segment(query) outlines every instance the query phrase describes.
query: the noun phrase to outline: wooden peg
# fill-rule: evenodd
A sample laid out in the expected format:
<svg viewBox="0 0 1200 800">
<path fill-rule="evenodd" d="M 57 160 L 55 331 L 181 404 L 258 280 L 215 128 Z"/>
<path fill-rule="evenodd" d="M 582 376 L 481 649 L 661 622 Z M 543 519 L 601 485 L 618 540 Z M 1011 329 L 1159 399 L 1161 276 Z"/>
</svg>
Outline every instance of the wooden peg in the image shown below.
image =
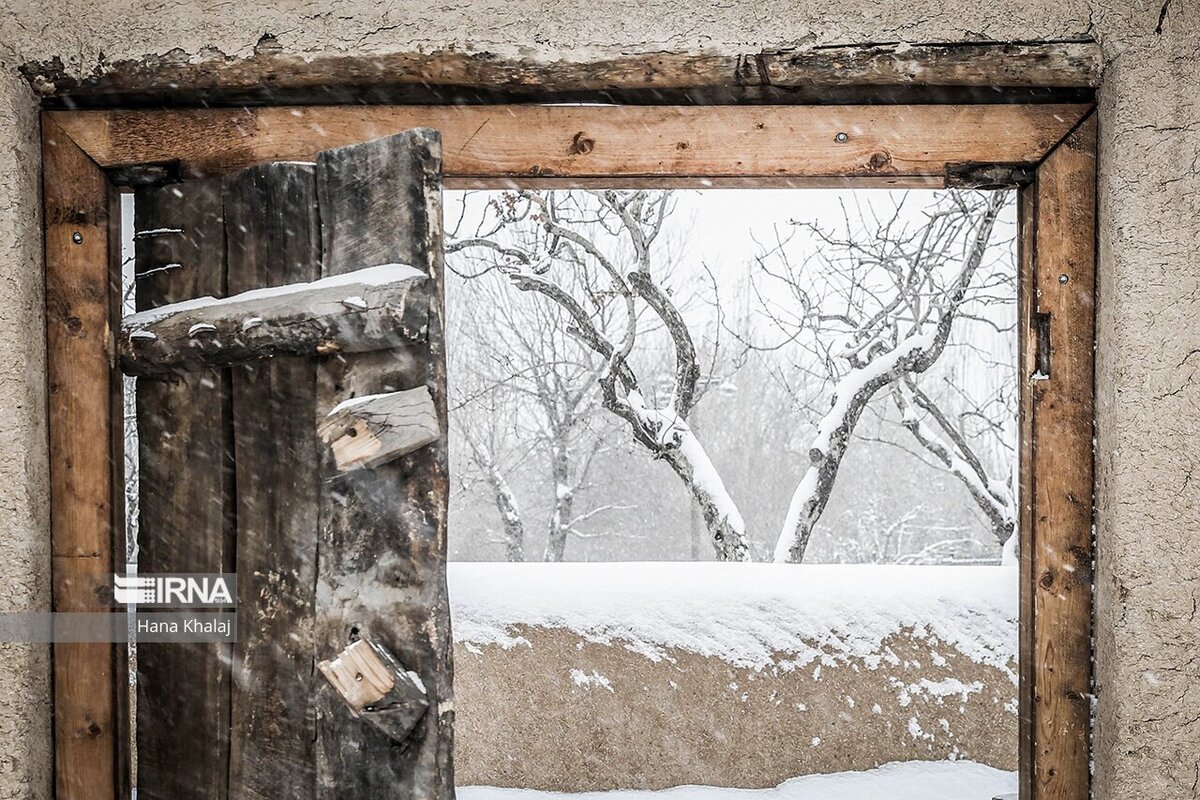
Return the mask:
<svg viewBox="0 0 1200 800">
<path fill-rule="evenodd" d="M 347 705 L 352 715 L 374 726 L 394 741 L 401 742 L 406 740 L 429 706 L 429 702 L 424 684 L 416 673 L 402 668 L 399 663 L 383 646 L 365 639 L 359 639 L 349 645 L 335 658 L 317 663 L 322 674 Z"/>
</svg>

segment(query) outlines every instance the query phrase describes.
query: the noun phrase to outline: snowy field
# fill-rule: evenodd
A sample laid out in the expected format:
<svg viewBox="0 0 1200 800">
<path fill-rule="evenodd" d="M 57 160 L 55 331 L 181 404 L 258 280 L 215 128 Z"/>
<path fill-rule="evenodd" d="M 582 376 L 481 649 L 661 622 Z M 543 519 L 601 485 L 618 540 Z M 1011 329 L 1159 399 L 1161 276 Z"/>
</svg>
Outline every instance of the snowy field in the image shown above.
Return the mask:
<svg viewBox="0 0 1200 800">
<path fill-rule="evenodd" d="M 693 562 L 584 563 L 450 563 L 449 584 L 455 640 L 461 643 L 510 647 L 527 644 L 513 629 L 520 625 L 569 629 L 585 640 L 605 644 L 615 643 L 657 661 L 674 649 L 720 658 L 737 667 L 797 669 L 817 660 L 830 665 L 849 658 L 863 658 L 869 664 L 886 657 L 882 644 L 891 636 L 905 631 L 956 649 L 977 662 L 1009 671 L 1017 656 L 1018 588 L 1016 567 L 973 566 L 807 565 Z"/>
<path fill-rule="evenodd" d="M 561 793 L 487 787 L 461 787 L 456 790 L 460 800 L 635 800 L 991 800 L 995 795 L 1017 791 L 1017 774 L 970 762 L 912 762 L 889 764 L 869 771 L 805 776 L 788 781 L 773 789 L 750 790 L 694 786 L 684 786 L 655 792 L 641 791 L 619 791 L 576 793 Z"/>
</svg>

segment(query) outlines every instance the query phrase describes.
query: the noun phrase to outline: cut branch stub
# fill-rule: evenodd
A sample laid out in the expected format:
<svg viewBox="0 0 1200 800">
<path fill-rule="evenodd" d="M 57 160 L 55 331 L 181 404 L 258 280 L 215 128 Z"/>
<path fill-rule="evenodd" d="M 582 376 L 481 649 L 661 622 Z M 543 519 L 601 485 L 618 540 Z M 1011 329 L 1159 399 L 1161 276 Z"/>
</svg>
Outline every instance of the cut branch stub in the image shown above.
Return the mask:
<svg viewBox="0 0 1200 800">
<path fill-rule="evenodd" d="M 319 661 L 318 667 L 322 674 L 348 707 L 352 715 L 374 726 L 394 741 L 403 743 L 429 707 L 429 702 L 424 684 L 415 672 L 404 670 L 396 659 L 382 646 L 366 639 L 360 639 L 348 645 L 335 659 Z"/>
<path fill-rule="evenodd" d="M 352 398 L 336 405 L 319 425 L 318 432 L 323 441 L 331 446 L 338 470 L 345 472 L 357 468 L 379 466 L 438 440 L 440 434 L 436 408 L 428 387 L 422 386 L 410 390 Z"/>
<path fill-rule="evenodd" d="M 356 353 L 387 349 L 425 339 L 429 305 L 426 273 L 403 264 L 387 264 L 309 282 L 244 292 L 225 299 L 197 298 L 140 312 L 124 318 L 119 345 L 121 368 L 129 375 L 144 375 L 205 367 L 228 366 L 256 359 L 282 355 L 309 356 L 335 353 Z"/>
</svg>

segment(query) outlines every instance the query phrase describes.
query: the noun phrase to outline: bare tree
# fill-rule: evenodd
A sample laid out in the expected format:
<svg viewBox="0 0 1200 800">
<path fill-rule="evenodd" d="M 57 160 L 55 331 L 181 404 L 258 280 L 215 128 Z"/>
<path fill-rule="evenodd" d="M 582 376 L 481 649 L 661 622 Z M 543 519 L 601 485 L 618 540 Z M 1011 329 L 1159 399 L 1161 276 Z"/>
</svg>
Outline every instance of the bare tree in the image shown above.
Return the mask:
<svg viewBox="0 0 1200 800">
<path fill-rule="evenodd" d="M 506 561 L 520 562 L 525 560 L 525 527 L 519 502 L 509 482 L 501 453 L 511 453 L 513 443 L 505 428 L 489 421 L 508 418 L 507 397 L 496 391 L 482 393 L 472 398 L 475 412 L 483 412 L 469 415 L 454 414 L 455 426 L 467 446 L 470 461 L 474 464 L 490 491 L 501 522 L 501 535 L 497 541 L 504 545 Z M 458 473 L 466 489 L 474 482 L 462 472 Z"/>
<path fill-rule="evenodd" d="M 840 563 L 946 563 L 935 557 L 937 553 L 955 546 L 966 546 L 975 542 L 967 536 L 968 527 L 929 523 L 934 511 L 925 503 L 914 503 L 898 511 L 893 508 L 883 508 L 878 498 L 870 498 L 863 502 L 858 502 L 844 514 L 857 536 L 840 538 L 834 542 L 834 560 Z M 924 555 L 913 558 L 913 550 Z"/>
<path fill-rule="evenodd" d="M 1002 480 L 990 475 L 983 459 L 963 429 L 928 395 L 920 389 L 914 377 L 909 374 L 893 385 L 892 397 L 902 417 L 902 426 L 909 431 L 917 443 L 962 482 L 985 517 L 996 540 L 1002 547 L 1008 545 L 1016 526 L 1016 504 L 1012 489 L 1011 474 Z M 989 430 L 995 431 L 999 424 L 976 407 L 971 413 L 985 420 Z"/>
<path fill-rule="evenodd" d="M 461 372 L 468 373 L 475 389 L 459 405 L 461 426 L 521 432 L 509 446 L 521 447 L 546 460 L 549 493 L 544 561 L 563 561 L 570 536 L 590 536 L 580 525 L 617 506 L 607 505 L 577 514 L 580 495 L 586 488 L 594 459 L 602 451 L 607 431 L 595 421 L 600 402 L 597 380 L 604 365 L 580 353 L 562 308 L 532 299 L 524 300 L 502 278 L 504 250 L 469 240 L 469 247 L 483 249 L 469 258 L 461 241 L 450 246 L 452 271 L 464 280 L 455 287 L 465 295 L 458 304 L 463 330 L 471 341 L 465 349 L 475 352 Z M 473 461 L 487 474 L 493 473 L 497 453 L 475 447 Z M 486 398 L 501 395 L 515 400 L 499 413 L 490 407 Z M 505 507 L 515 507 L 516 497 L 504 500 Z"/>
<path fill-rule="evenodd" d="M 540 295 L 571 320 L 564 328 L 597 367 L 594 380 L 602 407 L 624 422 L 635 441 L 670 466 L 690 492 L 703 517 L 718 559 L 749 560 L 743 519 L 704 448 L 687 421 L 704 389 L 697 349 L 679 304 L 664 286 L 663 260 L 654 250 L 673 202 L 669 193 L 640 191 L 547 192 L 522 191 L 508 193 L 490 206 L 496 221 L 468 236 L 451 235 L 447 251 L 484 253 L 479 271 L 462 273 L 477 276 L 495 270 L 505 273 L 518 290 Z M 637 363 L 652 347 L 651 334 L 666 333 L 674 360 L 673 380 L 662 404 L 645 392 Z"/>
<path fill-rule="evenodd" d="M 1003 194 L 947 193 L 919 226 L 905 226 L 899 205 L 891 218 L 874 219 L 868 236 L 839 238 L 814 226 L 803 226 L 824 246 L 815 257 L 793 267 L 783 240 L 757 261 L 762 275 L 786 295 L 785 303 L 757 286 L 761 306 L 782 340 L 764 347 L 775 349 L 797 344 L 807 356 L 797 365 L 801 370 L 823 372 L 831 389 L 808 446 L 809 464 L 796 486 L 775 550 L 775 561 L 802 562 L 812 531 L 825 509 L 857 422 L 878 391 L 929 369 L 945 351 L 952 329 L 988 251 L 995 221 L 1006 199 Z"/>
</svg>

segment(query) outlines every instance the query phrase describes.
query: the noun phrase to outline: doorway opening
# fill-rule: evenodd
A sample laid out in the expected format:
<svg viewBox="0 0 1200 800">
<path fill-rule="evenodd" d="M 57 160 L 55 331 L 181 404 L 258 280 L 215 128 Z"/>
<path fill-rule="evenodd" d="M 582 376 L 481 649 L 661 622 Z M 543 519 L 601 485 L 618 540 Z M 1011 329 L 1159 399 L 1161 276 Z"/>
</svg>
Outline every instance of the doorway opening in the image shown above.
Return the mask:
<svg viewBox="0 0 1200 800">
<path fill-rule="evenodd" d="M 303 259 L 267 258 L 259 263 L 311 271 L 320 253 L 326 262 L 330 245 L 337 254 L 336 272 L 385 266 L 391 294 L 401 294 L 416 283 L 430 286 L 410 309 L 402 300 L 400 307 L 421 312 L 429 325 L 403 328 L 404 349 L 373 339 L 370 331 L 349 331 L 334 335 L 338 346 L 377 348 L 420 354 L 406 364 L 401 389 L 389 376 L 369 373 L 379 379 L 386 396 L 416 390 L 424 398 L 420 439 L 397 443 L 397 448 L 429 446 L 407 461 L 403 483 L 411 507 L 383 525 L 347 525 L 338 534 L 377 537 L 369 543 L 346 546 L 346 538 L 324 554 L 383 552 L 396 547 L 420 548 L 411 564 L 416 572 L 389 587 L 419 586 L 427 595 L 403 595 L 413 616 L 431 622 L 412 626 L 402 638 L 392 623 L 399 615 L 369 612 L 383 636 L 390 637 L 394 650 L 420 643 L 429 652 L 408 653 L 424 670 L 419 677 L 438 701 L 433 714 L 417 715 L 421 702 L 429 701 L 410 674 L 392 675 L 426 699 L 406 705 L 405 722 L 419 721 L 428 730 L 415 741 L 427 770 L 407 770 L 402 762 L 419 751 L 394 748 L 375 738 L 384 757 L 376 762 L 356 763 L 339 774 L 347 781 L 415 781 L 437 796 L 448 796 L 454 701 L 446 650 L 434 650 L 445 619 L 445 451 L 439 446 L 444 428 L 436 417 L 452 400 L 445 382 L 440 301 L 442 297 L 441 228 L 430 221 L 441 217 L 443 173 L 449 189 L 616 187 L 620 216 L 655 206 L 648 193 L 666 186 L 703 188 L 754 186 L 759 188 L 881 187 L 918 189 L 957 186 L 1017 189 L 1017 369 L 1020 479 L 1008 485 L 1018 500 L 1019 618 L 1018 735 L 1020 791 L 1030 797 L 1087 796 L 1089 663 L 1091 484 L 1096 122 L 1089 105 L 647 106 L 372 106 L 211 109 L 180 111 L 49 111 L 44 117 L 47 337 L 51 393 L 49 414 L 55 566 L 54 610 L 111 613 L 92 588 L 95 581 L 108 581 L 114 564 L 124 559 L 121 464 L 120 370 L 161 369 L 160 357 L 181 358 L 201 389 L 209 389 L 201 372 L 228 369 L 228 359 L 236 356 L 240 369 L 270 371 L 273 363 L 265 351 L 248 352 L 236 332 L 222 340 L 233 348 L 211 348 L 188 344 L 190 338 L 211 344 L 233 321 L 223 316 L 207 328 L 189 317 L 200 310 L 206 314 L 226 306 L 201 295 L 239 291 L 237 286 L 183 287 L 175 299 L 186 306 L 130 327 L 122 325 L 122 306 L 116 278 L 119 250 L 117 193 L 137 183 L 147 193 L 161 193 L 162 206 L 193 191 L 215 198 L 210 189 L 188 181 L 198 175 L 237 185 L 240 211 L 249 224 L 231 224 L 202 207 L 184 202 L 182 211 L 197 218 L 184 226 L 149 224 L 156 232 L 178 236 L 179 244 L 198 249 L 193 261 L 234 238 L 244 261 L 257 245 L 289 245 L 253 227 L 263 207 L 252 200 L 255 170 L 276 172 L 282 190 L 288 177 L 305 173 L 303 186 L 310 186 L 313 157 L 329 177 L 352 181 L 351 190 L 336 193 L 335 208 L 346 207 L 359 216 L 354 226 L 341 226 L 333 240 L 316 247 L 315 225 L 337 216 L 306 216 Z M 769 520 L 772 509 L 753 506 L 759 486 L 737 486 L 719 446 L 713 446 L 723 427 L 704 429 L 705 409 L 734 403 L 742 389 L 735 374 L 726 375 L 720 349 L 703 325 L 691 344 L 716 367 L 690 375 L 662 368 L 662 352 L 677 356 L 676 340 L 658 346 L 659 361 L 635 356 L 636 340 L 617 324 L 608 352 L 599 347 L 607 369 L 595 380 L 613 408 L 611 414 L 626 424 L 625 434 L 657 458 L 628 469 L 618 461 L 606 463 L 609 477 L 654 468 L 672 480 L 655 500 L 664 508 L 687 507 L 686 536 L 669 535 L 663 541 L 685 542 L 689 559 L 706 541 L 715 564 L 692 562 L 670 570 L 694 567 L 694 581 L 654 581 L 662 562 L 648 562 L 640 580 L 635 567 L 615 568 L 591 584 L 609 588 L 615 597 L 632 597 L 636 587 L 683 586 L 682 591 L 637 602 L 638 609 L 655 604 L 686 610 L 700 590 L 716 582 L 703 576 L 703 569 L 737 568 L 756 578 L 748 582 L 762 590 L 743 609 L 780 605 L 794 583 L 771 582 L 767 569 L 817 569 L 824 565 L 741 563 L 742 559 L 786 554 L 782 561 L 805 559 L 820 551 L 830 508 L 837 509 L 837 480 L 831 494 L 815 491 L 822 483 L 796 479 L 782 519 Z M 56 773 L 62 793 L 89 791 L 89 796 L 128 796 L 129 732 L 123 730 L 124 651 L 103 643 L 59 642 L 55 646 Z M 571 314 L 575 337 L 587 335 L 589 320 L 607 303 L 619 309 L 631 300 L 635 320 L 639 300 L 648 323 L 638 331 L 659 336 L 673 325 L 691 330 L 695 308 L 724 307 L 725 285 L 711 264 L 713 295 L 706 299 L 698 288 L 669 285 L 665 300 L 641 285 L 635 297 L 603 290 L 589 297 L 580 315 Z M 573 631 L 572 648 L 626 641 L 652 664 L 678 662 L 685 633 L 704 656 L 705 638 L 714 641 L 710 631 L 686 627 L 703 616 L 688 613 L 675 634 L 631 637 L 626 629 L 631 615 L 571 619 L 571 606 L 557 603 L 547 619 Z M 229 767 L 235 762 L 220 748 L 185 747 L 188 741 L 216 741 L 237 727 L 195 716 L 162 714 L 158 723 L 172 725 L 173 737 L 154 739 L 156 746 L 183 744 L 180 758 L 162 757 L 170 748 L 158 748 L 165 778 L 177 780 L 182 769 L 210 768 L 214 786 L 232 786 Z M 312 413 L 267 413 L 268 403 L 280 403 L 280 392 L 266 392 L 267 403 L 241 403 L 265 445 L 254 452 L 258 459 L 235 459 L 242 473 L 235 486 L 249 498 L 248 488 L 269 469 L 279 473 L 279 440 L 291 438 L 307 447 L 316 443 Z M 933 432 L 953 442 L 953 425 L 942 426 L 932 410 L 940 398 L 921 381 L 936 374 L 936 364 L 917 372 L 916 384 L 930 406 L 907 384 L 883 411 L 857 417 L 855 426 L 892 422 L 890 431 L 915 449 L 914 441 L 936 456 L 905 423 L 928 421 Z M 519 653 L 524 623 L 536 618 L 537 607 L 506 613 L 499 602 L 477 616 L 476 638 L 468 633 L 461 642 L 463 651 L 511 644 L 506 652 Z M 574 503 L 563 548 L 563 559 L 583 545 L 599 548 L 612 535 L 600 526 L 606 515 L 632 512 L 563 492 Z M 798 630 L 793 641 L 808 642 L 812 659 L 792 658 L 783 669 L 809 671 L 813 683 L 831 681 L 830 653 L 874 653 L 866 649 L 854 650 L 854 633 L 838 628 L 833 639 Z M 325 492 L 329 484 L 296 482 L 296 469 L 276 475 L 298 503 L 284 503 L 269 511 L 289 514 L 316 501 L 333 500 L 320 512 L 346 522 L 344 492 Z M 223 488 L 230 461 L 220 452 L 230 444 L 227 435 L 211 439 L 212 467 L 197 474 L 219 491 L 203 491 L 197 482 L 155 481 L 152 488 L 211 498 Z M 581 663 L 556 672 L 554 679 L 572 690 L 617 694 L 616 668 Z M 1003 561 L 1001 556 L 946 547 L 946 539 L 921 556 L 888 539 L 877 551 L 900 559 Z M 542 261 L 512 256 L 514 262 L 494 270 L 528 287 L 517 291 L 549 297 Z M 808 450 L 789 454 L 803 468 L 828 466 L 841 438 L 817 425 Z M 760 339 L 741 329 L 745 363 L 761 365 L 766 354 L 794 350 L 801 334 Z M 313 785 L 286 760 L 263 760 L 272 770 L 234 770 L 240 779 L 273 782 L 278 779 Z M 897 339 L 871 338 L 866 343 L 847 342 L 829 354 L 858 357 L 863 369 L 880 358 Z M 338 372 L 340 359 L 322 352 L 320 337 L 293 344 L 301 358 L 317 358 L 308 368 Z M 225 662 L 213 669 L 199 669 L 202 678 L 213 678 L 217 716 L 234 705 L 220 700 L 233 672 Z M 301 704 L 286 704 L 285 711 L 298 722 L 281 727 L 279 738 L 303 748 L 313 744 L 299 719 Z M 808 761 L 779 778 L 797 791 L 810 789 L 791 780 L 810 781 L 813 774 L 845 774 Z M 215 417 L 218 404 L 196 404 L 196 393 L 179 395 L 175 408 L 186 418 Z M 364 727 L 340 706 L 321 717 L 343 729 L 341 741 L 354 740 Z M 405 227 L 407 255 L 353 252 L 353 245 L 397 242 L 397 229 Z M 229 519 L 201 503 L 191 521 L 207 514 L 217 553 L 225 545 L 220 534 Z M 170 265 L 184 262 L 161 252 L 145 264 L 156 272 L 150 280 L 181 277 Z M 959 683 L 927 686 L 928 672 L 915 675 L 915 688 L 943 694 L 944 704 L 961 694 Z M 733 667 L 751 671 L 781 643 L 759 630 L 759 661 L 749 657 Z M 861 545 L 844 544 L 830 559 L 870 566 Z M 477 582 L 483 597 L 490 584 L 496 596 L 513 603 L 522 598 L 481 573 Z M 804 259 L 778 264 L 776 253 L 760 279 L 806 268 Z M 560 595 L 580 596 L 587 575 L 569 576 L 564 570 Z M 371 168 L 334 170 L 343 151 L 360 154 Z M 197 536 L 173 535 L 170 524 L 158 525 L 164 545 L 196 544 Z M 600 764 L 596 740 L 574 751 L 590 770 Z M 991 563 L 897 566 L 896 569 L 992 569 Z M 550 543 L 550 518 L 542 522 L 546 542 L 525 537 L 526 551 L 544 553 Z M 258 638 L 255 652 L 271 657 L 273 644 L 292 640 L 287 635 Z M 277 566 L 280 552 L 305 556 L 308 546 L 256 551 Z M 737 319 L 724 317 L 711 329 L 736 342 Z M 337 315 L 364 311 L 356 293 L 337 302 Z M 569 255 L 558 243 L 549 246 L 549 253 L 586 262 L 586 248 L 575 241 L 577 255 Z M 862 708 L 863 692 L 833 693 L 847 708 Z M 268 738 L 237 731 L 241 748 L 264 746 Z M 837 460 L 837 478 L 853 464 L 853 440 Z M 255 278 L 246 290 L 256 304 L 266 296 L 257 290 L 277 285 Z M 314 616 L 303 612 L 279 619 L 288 626 L 310 626 Z M 388 207 L 388 214 L 362 214 L 368 194 Z M 325 279 L 303 281 L 295 295 L 330 288 Z M 984 465 L 982 488 L 989 496 L 1004 496 Z M 913 741 L 931 742 L 921 718 L 907 731 Z M 837 735 L 813 735 L 808 741 L 813 757 Z M 247 605 L 256 620 L 268 620 L 270 608 L 256 599 Z M 374 174 L 402 163 L 407 173 L 401 181 Z M 892 358 L 917 359 L 927 349 L 925 340 Z M 532 715 L 544 713 L 543 697 L 522 696 Z M 803 302 L 773 310 L 754 295 L 769 317 L 808 306 Z M 302 674 L 302 682 L 314 677 L 309 655 L 294 663 Z M 504 791 L 501 780 L 475 781 L 479 792 Z M 717 723 L 739 716 L 725 710 L 700 725 L 715 731 Z M 782 784 L 747 778 L 730 785 L 737 789 Z M 537 586 L 534 566 L 503 563 L 498 569 L 529 568 L 527 584 Z M 358 282 L 366 295 L 375 284 L 376 273 L 363 273 Z M 826 498 L 815 519 L 807 511 L 810 497 Z M 97 443 L 109 443 L 112 459 L 94 458 Z M 376 157 L 395 146 L 408 152 L 403 159 Z M 253 717 L 263 706 L 252 700 L 237 707 Z M 320 657 L 337 655 L 333 639 L 320 647 Z M 154 330 L 158 344 L 143 353 L 147 339 L 139 335 Z M 189 791 L 207 792 L 202 781 L 182 780 Z M 617 273 L 628 288 L 642 280 L 628 272 Z M 594 462 L 601 467 L 618 453 L 597 452 Z M 526 519 L 546 512 L 525 501 Z M 725 686 L 732 694 L 750 681 L 730 680 Z M 201 691 L 178 696 L 183 703 L 202 700 Z M 891 647 L 891 654 L 905 667 L 904 648 Z M 315 530 L 309 524 L 279 528 L 283 532 Z M 302 212 L 312 204 L 285 202 L 284 207 Z M 881 605 L 858 606 L 856 620 Z M 906 702 L 891 680 L 887 685 L 899 704 Z M 258 581 L 269 578 L 268 571 L 247 569 Z M 790 619 L 811 619 L 817 610 L 790 615 Z M 942 629 L 938 639 L 955 640 L 955 631 Z M 424 263 L 425 269 L 396 268 L 401 263 Z M 888 625 L 906 613 L 891 607 Z M 678 294 L 680 320 L 669 313 Z M 941 649 L 927 659 L 951 661 Z M 536 459 L 528 455 L 520 467 L 531 470 Z M 762 470 L 761 485 L 779 478 Z M 574 565 L 585 572 L 600 569 L 596 564 Z M 488 567 L 453 565 L 450 572 Z M 491 750 L 491 758 L 508 759 L 503 750 Z M 554 625 L 527 625 L 530 634 Z M 371 237 L 344 236 L 370 228 Z M 545 565 L 556 570 L 574 566 L 560 562 Z M 326 274 L 340 288 L 347 279 Z M 754 614 L 734 614 L 739 625 Z M 358 473 L 365 485 L 376 473 Z M 496 415 L 509 413 L 496 399 Z M 187 726 L 191 738 L 180 736 L 178 727 Z M 702 524 L 707 540 L 693 535 Z M 115 353 L 112 332 L 121 329 Z M 285 433 L 269 426 L 297 426 Z M 230 131 L 236 131 L 237 146 L 230 146 Z M 624 455 L 647 456 L 635 447 Z M 385 536 L 390 525 L 403 535 Z M 315 698 L 324 703 L 332 697 L 318 692 Z M 211 222 L 215 236 L 201 235 Z M 405 187 L 410 194 L 401 197 L 394 187 Z M 656 649 L 637 645 L 665 641 Z M 769 256 L 769 237 L 760 255 Z M 914 705 L 913 691 L 908 691 L 907 705 Z M 247 548 L 237 549 L 240 565 Z M 692 759 L 691 764 L 703 766 L 705 759 Z M 920 668 L 919 656 L 907 659 Z M 146 437 L 138 445 L 147 453 Z M 293 463 L 312 463 L 307 456 Z"/>
<path fill-rule="evenodd" d="M 445 199 L 451 476 L 448 576 L 456 644 L 457 780 L 464 797 L 539 797 L 539 791 L 653 790 L 694 784 L 693 796 L 755 797 L 777 786 L 789 796 L 983 797 L 1016 791 L 1018 758 L 1017 269 L 1015 192 L 952 191 L 770 189 L 524 189 L 448 192 Z"/>
</svg>

